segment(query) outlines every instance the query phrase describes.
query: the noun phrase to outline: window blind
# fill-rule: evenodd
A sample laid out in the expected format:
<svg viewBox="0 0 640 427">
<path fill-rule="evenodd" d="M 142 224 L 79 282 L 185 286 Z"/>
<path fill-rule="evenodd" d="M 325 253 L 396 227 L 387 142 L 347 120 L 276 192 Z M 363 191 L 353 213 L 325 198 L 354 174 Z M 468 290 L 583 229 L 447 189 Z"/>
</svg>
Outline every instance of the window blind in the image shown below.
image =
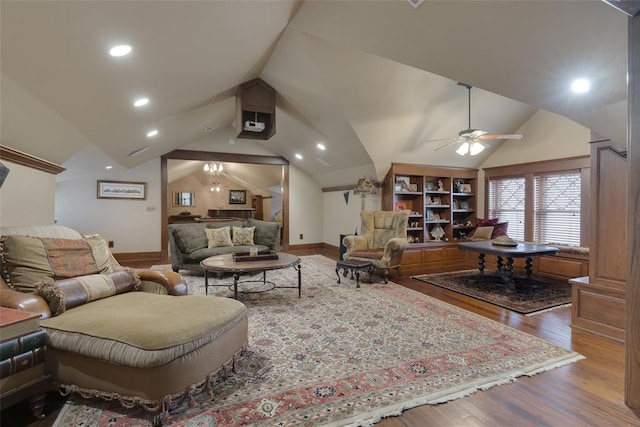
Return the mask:
<svg viewBox="0 0 640 427">
<path fill-rule="evenodd" d="M 538 243 L 560 243 L 573 246 L 580 246 L 581 202 L 581 174 L 576 171 L 558 173 L 534 175 L 533 240 Z"/>
<path fill-rule="evenodd" d="M 508 236 L 514 239 L 524 241 L 525 203 L 525 177 L 515 177 L 513 178 L 499 178 L 489 180 L 488 212 L 489 218 L 499 218 L 500 222 L 508 221 Z"/>
</svg>

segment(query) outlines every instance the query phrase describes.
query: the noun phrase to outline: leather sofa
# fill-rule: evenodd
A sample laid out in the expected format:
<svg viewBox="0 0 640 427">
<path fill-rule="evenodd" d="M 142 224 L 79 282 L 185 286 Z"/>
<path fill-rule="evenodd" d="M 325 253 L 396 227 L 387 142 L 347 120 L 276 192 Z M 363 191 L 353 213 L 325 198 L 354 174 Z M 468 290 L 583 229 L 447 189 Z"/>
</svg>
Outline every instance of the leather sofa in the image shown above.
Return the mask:
<svg viewBox="0 0 640 427">
<path fill-rule="evenodd" d="M 104 239 L 97 235 L 85 236 L 67 227 L 49 225 L 32 227 L 0 227 L 3 276 L 0 280 L 0 305 L 41 314 L 40 326 L 47 331 L 46 342 L 45 373 L 50 374 L 55 387 L 63 394 L 76 392 L 84 396 L 118 400 L 126 407 L 139 405 L 157 414 L 156 420 L 165 418 L 172 403 L 209 385 L 219 371 L 232 368 L 235 358 L 247 347 L 248 321 L 245 306 L 236 300 L 209 296 L 188 295 L 187 286 L 180 275 L 173 272 L 122 267 L 112 256 Z"/>
<path fill-rule="evenodd" d="M 241 219 L 231 218 L 230 219 L 216 220 L 211 222 L 179 223 L 168 225 L 168 233 L 172 268 L 174 272 L 184 269 L 198 271 L 202 271 L 200 263 L 203 259 L 213 256 L 234 253 L 250 252 L 251 247 L 257 247 L 258 251 L 280 251 L 280 231 L 281 227 L 278 222 L 268 222 L 250 218 L 245 221 Z M 207 230 L 221 229 L 229 227 L 230 240 L 225 243 L 212 243 L 207 235 Z M 250 239 L 240 242 L 235 237 L 233 232 L 238 229 L 254 230 L 249 234 Z"/>
</svg>

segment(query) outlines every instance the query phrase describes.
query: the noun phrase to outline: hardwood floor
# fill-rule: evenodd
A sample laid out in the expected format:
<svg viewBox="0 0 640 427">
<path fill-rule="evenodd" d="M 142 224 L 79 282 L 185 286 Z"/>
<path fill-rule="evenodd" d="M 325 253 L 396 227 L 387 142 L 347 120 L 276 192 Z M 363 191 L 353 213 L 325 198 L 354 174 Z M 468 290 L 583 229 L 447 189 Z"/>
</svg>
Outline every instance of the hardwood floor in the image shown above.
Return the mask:
<svg viewBox="0 0 640 427">
<path fill-rule="evenodd" d="M 571 329 L 571 307 L 564 308 L 528 317 L 449 291 L 408 278 L 393 279 L 397 283 L 449 303 L 582 354 L 587 359 L 531 377 L 520 377 L 516 382 L 477 392 L 471 396 L 438 405 L 427 405 L 407 410 L 401 416 L 387 418 L 378 423 L 376 427 L 473 426 L 557 426 L 562 427 L 585 426 L 640 426 L 640 414 L 636 414 L 624 405 L 624 380 L 625 358 L 624 345 L 589 333 Z M 51 394 L 45 409 L 47 416 L 44 420 L 28 419 L 26 408 L 21 405 L 3 411 L 0 425 L 10 427 L 48 427 L 52 425 L 65 399 Z M 310 255 L 318 252 L 310 250 L 290 251 L 299 255 Z M 327 252 L 322 254 L 335 259 L 337 254 Z M 144 268 L 147 264 L 130 265 Z"/>
</svg>

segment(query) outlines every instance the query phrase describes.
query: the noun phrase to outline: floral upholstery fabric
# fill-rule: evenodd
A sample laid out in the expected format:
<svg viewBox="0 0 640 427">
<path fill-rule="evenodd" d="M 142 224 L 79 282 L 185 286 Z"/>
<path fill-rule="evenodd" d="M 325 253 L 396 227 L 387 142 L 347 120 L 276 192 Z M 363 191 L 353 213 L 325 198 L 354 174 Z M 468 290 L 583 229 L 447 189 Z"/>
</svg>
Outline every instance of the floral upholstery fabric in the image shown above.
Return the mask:
<svg viewBox="0 0 640 427">
<path fill-rule="evenodd" d="M 230 230 L 229 226 L 218 228 L 208 228 L 205 230 L 208 240 L 208 248 L 223 247 L 230 247 L 234 245 L 231 239 Z"/>
<path fill-rule="evenodd" d="M 242 228 L 233 226 L 233 236 L 232 240 L 234 246 L 243 245 L 247 245 L 251 246 L 254 245 L 254 235 L 255 227 L 246 227 Z"/>
</svg>

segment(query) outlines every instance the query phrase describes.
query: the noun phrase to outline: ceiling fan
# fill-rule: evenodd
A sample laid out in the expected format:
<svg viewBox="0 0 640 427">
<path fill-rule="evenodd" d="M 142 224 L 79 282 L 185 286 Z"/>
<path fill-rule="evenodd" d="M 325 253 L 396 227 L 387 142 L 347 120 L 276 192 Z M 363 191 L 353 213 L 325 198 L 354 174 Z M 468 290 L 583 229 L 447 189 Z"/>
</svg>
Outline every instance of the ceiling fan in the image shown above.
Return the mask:
<svg viewBox="0 0 640 427">
<path fill-rule="evenodd" d="M 521 139 L 523 135 L 517 134 L 490 134 L 486 131 L 478 129 L 471 129 L 471 92 L 472 86 L 464 83 L 458 83 L 458 85 L 468 88 L 468 128 L 459 132 L 458 137 L 450 138 L 436 139 L 425 141 L 429 142 L 453 140 L 452 142 L 439 147 L 433 150 L 436 151 L 448 147 L 455 144 L 461 144 L 455 152 L 461 155 L 476 155 L 483 151 L 486 146 L 484 141 L 488 140 Z"/>
</svg>

